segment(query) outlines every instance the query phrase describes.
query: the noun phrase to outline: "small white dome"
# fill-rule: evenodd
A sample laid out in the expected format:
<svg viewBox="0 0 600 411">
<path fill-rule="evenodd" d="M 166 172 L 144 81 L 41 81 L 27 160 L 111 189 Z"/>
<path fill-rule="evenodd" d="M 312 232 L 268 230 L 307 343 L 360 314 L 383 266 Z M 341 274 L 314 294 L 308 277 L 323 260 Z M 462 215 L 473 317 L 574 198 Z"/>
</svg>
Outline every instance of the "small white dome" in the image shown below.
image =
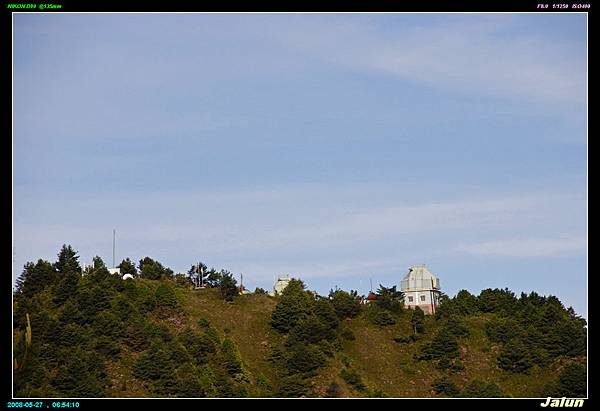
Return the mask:
<svg viewBox="0 0 600 411">
<path fill-rule="evenodd" d="M 134 278 L 132 274 L 126 273 L 128 274 L 123 275 L 122 279 L 125 280 L 129 279 L 133 279 Z"/>
</svg>

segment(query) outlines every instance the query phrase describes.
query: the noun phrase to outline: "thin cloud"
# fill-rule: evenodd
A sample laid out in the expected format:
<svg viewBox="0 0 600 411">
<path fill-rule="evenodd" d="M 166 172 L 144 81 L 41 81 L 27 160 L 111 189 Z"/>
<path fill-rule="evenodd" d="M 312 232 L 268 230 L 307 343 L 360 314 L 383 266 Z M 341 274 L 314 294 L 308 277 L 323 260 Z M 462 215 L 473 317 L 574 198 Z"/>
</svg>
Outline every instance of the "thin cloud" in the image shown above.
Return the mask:
<svg viewBox="0 0 600 411">
<path fill-rule="evenodd" d="M 456 252 L 482 256 L 514 257 L 519 258 L 559 257 L 578 255 L 584 254 L 587 246 L 587 240 L 583 237 L 575 235 L 566 235 L 556 238 L 516 238 L 496 240 L 461 245 L 456 248 Z"/>
</svg>

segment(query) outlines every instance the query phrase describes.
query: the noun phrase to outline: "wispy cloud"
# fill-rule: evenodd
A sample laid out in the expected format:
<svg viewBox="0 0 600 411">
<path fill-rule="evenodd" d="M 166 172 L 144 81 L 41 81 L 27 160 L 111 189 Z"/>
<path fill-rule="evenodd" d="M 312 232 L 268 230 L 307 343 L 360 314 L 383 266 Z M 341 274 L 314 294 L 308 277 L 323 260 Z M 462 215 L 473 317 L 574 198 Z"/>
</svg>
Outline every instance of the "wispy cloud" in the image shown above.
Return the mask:
<svg viewBox="0 0 600 411">
<path fill-rule="evenodd" d="M 561 257 L 566 256 L 581 255 L 585 253 L 587 245 L 587 241 L 584 237 L 574 234 L 567 234 L 554 238 L 523 238 L 521 237 L 488 241 L 476 243 L 459 245 L 456 249 L 457 252 L 474 255 L 485 256 L 510 257 L 515 257 L 519 258 L 524 257 Z"/>
<path fill-rule="evenodd" d="M 386 73 L 439 88 L 456 92 L 482 94 L 520 99 L 528 101 L 565 105 L 576 104 L 581 107 L 585 104 L 586 78 L 572 73 L 582 73 L 586 64 L 584 49 L 578 45 L 579 54 L 573 52 L 573 45 L 566 41 L 553 42 L 549 47 L 547 39 L 538 34 L 511 35 L 511 17 L 501 16 L 496 17 L 486 16 L 485 20 L 464 18 L 460 23 L 401 27 L 402 22 L 399 18 L 394 30 L 380 31 L 377 25 L 366 21 L 344 21 L 322 23 L 318 20 L 290 26 L 279 38 L 309 53 L 317 54 L 328 61 L 357 69 Z"/>
</svg>

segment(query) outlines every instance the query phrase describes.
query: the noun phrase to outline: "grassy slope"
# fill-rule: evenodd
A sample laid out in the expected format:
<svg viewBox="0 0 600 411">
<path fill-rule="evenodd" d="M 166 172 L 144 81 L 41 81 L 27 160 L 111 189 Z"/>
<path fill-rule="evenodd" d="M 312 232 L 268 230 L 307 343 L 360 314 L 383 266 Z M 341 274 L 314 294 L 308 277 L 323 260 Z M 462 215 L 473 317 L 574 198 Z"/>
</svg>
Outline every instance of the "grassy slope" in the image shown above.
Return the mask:
<svg viewBox="0 0 600 411">
<path fill-rule="evenodd" d="M 345 321 L 353 331 L 357 340 L 344 342 L 343 351 L 337 353 L 314 379 L 316 392 L 324 392 L 325 388 L 334 379 L 342 386 L 344 396 L 365 396 L 345 384 L 339 376 L 342 367 L 342 358 L 346 357 L 354 370 L 359 372 L 365 384 L 372 390 L 378 389 L 391 397 L 430 397 L 435 395 L 431 389 L 432 380 L 444 374 L 430 362 L 417 360 L 412 357 L 432 335 L 436 325 L 432 318 L 427 318 L 426 326 L 429 332 L 421 341 L 409 344 L 397 344 L 392 337 L 409 333 L 408 315 L 405 315 L 397 325 L 382 328 L 372 325 L 362 318 Z M 223 338 L 227 337 L 234 341 L 239 349 L 244 363 L 253 376 L 253 383 L 259 375 L 272 382 L 276 378 L 268 358 L 272 345 L 282 343 L 283 337 L 269 326 L 270 315 L 278 300 L 264 295 L 243 295 L 230 304 L 219 298 L 217 289 L 180 290 L 183 307 L 178 317 L 156 319 L 164 322 L 176 332 L 186 325 L 198 328 L 197 321 L 201 318 L 207 319 Z M 467 323 L 472 335 L 461 342 L 461 359 L 466 369 L 460 373 L 448 374 L 449 378 L 461 387 L 474 378 L 496 383 L 508 395 L 515 397 L 536 397 L 540 389 L 555 378 L 562 363 L 558 361 L 545 370 L 533 369 L 530 375 L 516 375 L 505 372 L 495 367 L 493 359 L 499 349 L 485 337 L 486 316 L 468 318 Z M 136 355 L 124 349 L 120 363 L 110 364 L 108 368 L 112 383 L 110 396 L 144 397 L 150 395 L 141 383 L 131 376 L 131 367 Z"/>
</svg>

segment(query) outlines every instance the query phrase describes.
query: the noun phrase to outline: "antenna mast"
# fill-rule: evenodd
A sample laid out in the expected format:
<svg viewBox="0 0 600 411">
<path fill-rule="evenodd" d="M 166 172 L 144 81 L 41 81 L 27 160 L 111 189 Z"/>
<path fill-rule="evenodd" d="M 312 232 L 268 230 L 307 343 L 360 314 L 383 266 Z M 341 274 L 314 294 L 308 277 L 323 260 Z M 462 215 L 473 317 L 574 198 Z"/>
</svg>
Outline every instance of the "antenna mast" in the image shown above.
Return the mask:
<svg viewBox="0 0 600 411">
<path fill-rule="evenodd" d="M 117 230 L 113 229 L 113 262 L 112 267 L 115 268 L 115 239 L 116 231 Z"/>
</svg>

